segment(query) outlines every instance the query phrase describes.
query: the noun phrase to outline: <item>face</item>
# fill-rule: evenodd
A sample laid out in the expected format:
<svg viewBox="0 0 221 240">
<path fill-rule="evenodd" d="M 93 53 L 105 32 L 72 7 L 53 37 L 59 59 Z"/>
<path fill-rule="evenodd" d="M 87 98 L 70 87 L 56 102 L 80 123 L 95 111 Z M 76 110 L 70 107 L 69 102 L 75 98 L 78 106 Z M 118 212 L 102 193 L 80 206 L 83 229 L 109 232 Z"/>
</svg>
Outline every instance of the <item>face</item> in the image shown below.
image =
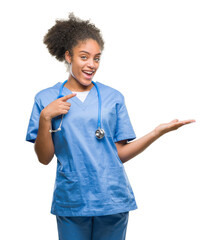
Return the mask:
<svg viewBox="0 0 221 240">
<path fill-rule="evenodd" d="M 77 46 L 76 45 L 72 51 L 72 58 L 69 54 L 67 50 L 66 55 L 66 60 L 70 63 L 71 61 L 72 65 L 72 72 L 76 78 L 77 79 L 73 79 L 76 81 L 80 84 L 85 86 L 89 86 L 91 83 L 92 79 L 96 72 L 99 66 L 99 64 L 101 52 L 99 44 L 95 40 L 91 39 L 89 39 L 84 42 L 80 42 Z"/>
</svg>

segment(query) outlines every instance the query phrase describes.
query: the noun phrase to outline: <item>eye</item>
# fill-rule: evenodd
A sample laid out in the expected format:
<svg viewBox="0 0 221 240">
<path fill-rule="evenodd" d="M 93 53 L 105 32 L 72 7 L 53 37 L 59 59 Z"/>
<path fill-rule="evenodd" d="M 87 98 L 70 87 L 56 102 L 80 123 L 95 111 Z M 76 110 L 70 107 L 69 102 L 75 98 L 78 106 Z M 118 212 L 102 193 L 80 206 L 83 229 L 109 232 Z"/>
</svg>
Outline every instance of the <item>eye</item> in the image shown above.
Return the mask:
<svg viewBox="0 0 221 240">
<path fill-rule="evenodd" d="M 100 60 L 100 58 L 95 58 L 95 61 L 99 62 Z"/>
<path fill-rule="evenodd" d="M 87 57 L 85 56 L 81 56 L 81 59 L 87 59 Z"/>
</svg>

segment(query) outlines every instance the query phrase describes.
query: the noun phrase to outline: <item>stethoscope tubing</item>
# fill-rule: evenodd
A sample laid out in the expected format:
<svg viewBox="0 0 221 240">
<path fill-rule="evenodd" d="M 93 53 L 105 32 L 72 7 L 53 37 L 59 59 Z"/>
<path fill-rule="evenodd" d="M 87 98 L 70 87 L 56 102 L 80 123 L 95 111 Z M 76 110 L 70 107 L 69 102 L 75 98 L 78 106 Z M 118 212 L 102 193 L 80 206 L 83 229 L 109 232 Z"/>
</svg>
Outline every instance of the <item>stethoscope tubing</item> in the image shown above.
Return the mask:
<svg viewBox="0 0 221 240">
<path fill-rule="evenodd" d="M 100 92 L 97 85 L 93 80 L 92 82 L 96 88 L 98 96 L 98 122 L 97 127 L 98 129 L 101 128 L 101 108 L 102 104 L 101 99 Z"/>
<path fill-rule="evenodd" d="M 103 138 L 103 137 L 105 133 L 105 132 L 101 127 L 101 109 L 102 103 L 99 89 L 97 85 L 93 80 L 92 82 L 94 85 L 97 91 L 98 99 L 98 119 L 97 128 L 98 128 L 95 133 L 96 137 L 99 139 Z M 57 99 L 62 98 L 60 97 L 64 97 L 64 95 L 62 94 L 64 86 L 67 82 L 69 80 L 65 80 L 61 85 L 59 91 L 59 95 L 58 93 Z M 61 130 L 61 126 L 63 118 L 63 114 L 62 117 L 62 118 L 59 128 L 55 130 L 50 129 L 49 132 L 56 132 Z"/>
</svg>

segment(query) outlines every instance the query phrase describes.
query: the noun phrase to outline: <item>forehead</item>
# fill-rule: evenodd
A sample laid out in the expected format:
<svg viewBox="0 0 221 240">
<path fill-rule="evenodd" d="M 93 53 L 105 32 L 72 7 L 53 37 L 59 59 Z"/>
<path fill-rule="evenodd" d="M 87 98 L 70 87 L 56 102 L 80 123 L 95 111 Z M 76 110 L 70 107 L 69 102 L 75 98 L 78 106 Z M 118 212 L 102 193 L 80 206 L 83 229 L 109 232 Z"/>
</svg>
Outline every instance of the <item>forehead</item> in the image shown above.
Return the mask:
<svg viewBox="0 0 221 240">
<path fill-rule="evenodd" d="M 78 43 L 79 44 L 75 46 L 73 50 L 75 52 L 85 51 L 91 54 L 96 54 L 101 53 L 100 47 L 96 40 L 91 39 L 87 39 L 89 40 L 82 41 Z"/>
</svg>

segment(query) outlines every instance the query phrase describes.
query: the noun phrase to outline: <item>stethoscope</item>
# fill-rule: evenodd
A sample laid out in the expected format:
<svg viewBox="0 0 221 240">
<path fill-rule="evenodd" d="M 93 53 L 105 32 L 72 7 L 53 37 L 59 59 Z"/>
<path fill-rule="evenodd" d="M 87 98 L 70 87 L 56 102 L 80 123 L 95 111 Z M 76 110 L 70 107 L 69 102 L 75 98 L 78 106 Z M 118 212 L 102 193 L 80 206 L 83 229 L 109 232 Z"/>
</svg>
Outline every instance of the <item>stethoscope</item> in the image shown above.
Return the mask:
<svg viewBox="0 0 221 240">
<path fill-rule="evenodd" d="M 101 128 L 101 98 L 99 90 L 97 85 L 93 80 L 92 82 L 96 88 L 98 96 L 98 121 L 97 125 L 98 129 L 95 131 L 95 135 L 98 139 L 102 139 L 104 137 L 105 133 L 104 129 Z M 57 98 L 57 99 L 66 96 L 62 94 L 65 83 L 69 80 L 65 80 L 61 85 L 59 90 L 59 94 Z M 54 132 L 61 131 L 61 126 L 63 119 L 63 114 L 62 117 L 61 122 L 60 124 L 58 128 L 59 129 L 54 130 L 50 129 L 49 132 Z"/>
</svg>

